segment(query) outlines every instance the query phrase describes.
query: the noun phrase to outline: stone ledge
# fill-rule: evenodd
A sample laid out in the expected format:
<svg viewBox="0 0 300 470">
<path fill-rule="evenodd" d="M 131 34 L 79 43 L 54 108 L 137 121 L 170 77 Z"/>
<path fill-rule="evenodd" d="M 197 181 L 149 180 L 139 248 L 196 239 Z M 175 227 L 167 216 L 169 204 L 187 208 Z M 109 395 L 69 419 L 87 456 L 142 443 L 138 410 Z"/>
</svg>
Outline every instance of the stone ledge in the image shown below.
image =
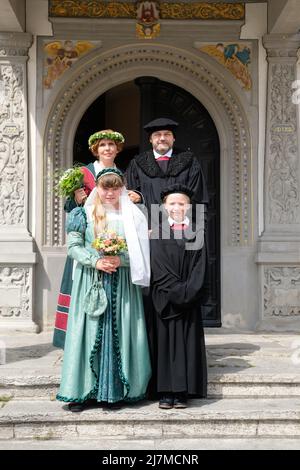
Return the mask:
<svg viewBox="0 0 300 470">
<path fill-rule="evenodd" d="M 292 420 L 299 421 L 299 435 L 300 433 L 300 398 L 269 398 L 257 399 L 247 398 L 242 400 L 233 398 L 234 399 L 198 399 L 190 400 L 189 408 L 182 410 L 172 409 L 167 411 L 159 409 L 156 402 L 144 401 L 133 404 L 126 404 L 119 410 L 111 411 L 101 407 L 90 408 L 81 413 L 72 413 L 64 409 L 68 404 L 62 402 L 42 400 L 28 401 L 19 401 L 11 400 L 1 409 L 0 424 L 16 423 L 36 423 L 53 422 L 72 423 L 80 421 L 84 423 L 111 422 L 139 423 L 160 421 L 165 422 L 193 422 L 209 420 L 243 421 L 266 420 Z"/>
<path fill-rule="evenodd" d="M 126 450 L 130 451 L 137 450 L 184 450 L 182 451 L 191 450 L 299 450 L 300 446 L 300 439 L 294 438 L 288 438 L 284 439 L 281 437 L 267 438 L 263 437 L 243 438 L 224 438 L 216 436 L 214 439 L 208 438 L 179 438 L 167 439 L 163 438 L 159 439 L 126 439 L 118 440 L 86 437 L 74 439 L 45 439 L 37 437 L 33 439 L 20 439 L 0 440 L 0 450 L 7 450 L 95 450 L 111 450 Z"/>
<path fill-rule="evenodd" d="M 99 408 L 90 409 L 78 414 L 62 410 L 62 404 L 55 402 L 10 402 L 2 410 L 0 420 L 0 429 L 7 431 L 7 439 L 12 439 L 12 435 L 17 439 L 44 439 L 103 438 L 118 441 L 129 439 L 153 439 L 213 437 L 270 437 L 274 436 L 287 437 L 300 437 L 300 399 L 250 399 L 246 400 L 224 399 L 222 400 L 194 400 L 189 408 L 185 410 L 159 410 L 156 403 L 143 402 L 125 407 L 117 411 L 103 410 Z"/>
</svg>

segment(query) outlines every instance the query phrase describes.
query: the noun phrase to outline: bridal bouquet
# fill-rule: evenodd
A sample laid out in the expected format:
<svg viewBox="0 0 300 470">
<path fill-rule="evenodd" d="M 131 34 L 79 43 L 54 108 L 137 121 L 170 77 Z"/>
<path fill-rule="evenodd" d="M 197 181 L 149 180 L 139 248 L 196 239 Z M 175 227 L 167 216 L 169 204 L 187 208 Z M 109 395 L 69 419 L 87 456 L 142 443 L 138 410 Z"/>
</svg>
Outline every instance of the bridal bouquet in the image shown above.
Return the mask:
<svg viewBox="0 0 300 470">
<path fill-rule="evenodd" d="M 127 250 L 127 245 L 126 240 L 115 232 L 107 230 L 98 235 L 98 236 L 92 243 L 92 247 L 99 251 L 99 252 L 105 256 L 115 256 Z"/>
<path fill-rule="evenodd" d="M 84 175 L 82 171 L 81 172 L 81 167 L 77 165 L 58 174 L 59 180 L 55 187 L 55 189 L 60 196 L 67 197 L 74 197 L 74 191 L 82 187 L 83 187 Z"/>
</svg>

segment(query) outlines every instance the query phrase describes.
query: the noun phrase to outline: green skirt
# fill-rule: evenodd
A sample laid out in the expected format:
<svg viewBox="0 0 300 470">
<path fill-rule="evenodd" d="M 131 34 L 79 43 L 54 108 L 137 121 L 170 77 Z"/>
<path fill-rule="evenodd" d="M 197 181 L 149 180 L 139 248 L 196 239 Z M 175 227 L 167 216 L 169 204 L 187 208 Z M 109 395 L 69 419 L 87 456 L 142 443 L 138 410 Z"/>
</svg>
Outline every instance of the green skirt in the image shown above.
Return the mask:
<svg viewBox="0 0 300 470">
<path fill-rule="evenodd" d="M 128 267 L 120 267 L 117 272 L 111 275 L 103 274 L 103 286 L 107 295 L 108 303 L 106 310 L 100 317 L 92 318 L 83 311 L 83 299 L 92 282 L 94 270 L 78 264 L 76 268 L 71 300 L 69 321 L 66 339 L 61 383 L 57 399 L 66 402 L 82 402 L 92 398 L 100 402 L 134 401 L 144 399 L 151 374 L 150 361 L 141 290 L 139 286 L 133 285 L 130 278 L 130 271 Z"/>
</svg>

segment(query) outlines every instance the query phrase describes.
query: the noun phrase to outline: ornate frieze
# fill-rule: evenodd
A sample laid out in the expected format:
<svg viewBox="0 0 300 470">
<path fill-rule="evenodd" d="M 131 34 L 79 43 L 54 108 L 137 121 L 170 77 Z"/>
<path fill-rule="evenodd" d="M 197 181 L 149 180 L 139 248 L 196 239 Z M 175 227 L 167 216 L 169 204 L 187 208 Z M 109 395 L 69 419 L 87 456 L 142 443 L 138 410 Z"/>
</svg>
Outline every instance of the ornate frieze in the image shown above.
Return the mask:
<svg viewBox="0 0 300 470">
<path fill-rule="evenodd" d="M 32 35 L 29 33 L 16 33 L 18 32 L 12 33 L 0 32 L 0 57 L 16 57 L 27 56 L 28 52 L 28 48 L 29 48 L 32 42 Z"/>
<path fill-rule="evenodd" d="M 132 19 L 136 18 L 136 2 L 123 2 L 95 0 L 49 0 L 49 17 L 76 17 L 99 18 L 128 18 Z M 195 2 L 191 3 L 175 2 L 162 2 L 160 4 L 161 19 L 194 20 L 244 20 L 245 16 L 245 7 L 244 3 L 221 3 Z"/>
<path fill-rule="evenodd" d="M 155 70 L 172 70 L 172 73 L 184 74 L 185 79 L 206 87 L 207 92 L 218 105 L 223 108 L 231 127 L 232 144 L 231 159 L 232 226 L 231 241 L 232 245 L 246 245 L 252 242 L 251 159 L 251 144 L 245 115 L 239 103 L 223 81 L 210 69 L 202 58 L 165 47 L 144 45 L 142 46 L 127 46 L 114 51 L 110 51 L 87 62 L 86 66 L 81 68 L 77 76 L 64 87 L 52 109 L 45 134 L 45 164 L 44 237 L 44 246 L 61 246 L 65 244 L 63 201 L 53 192 L 54 175 L 59 170 L 66 167 L 65 154 L 65 139 L 68 132 L 65 127 L 69 115 L 81 94 L 91 86 L 100 90 L 102 85 L 115 74 L 137 68 L 141 70 L 145 67 Z"/>
<path fill-rule="evenodd" d="M 273 266 L 264 268 L 264 319 L 284 318 L 288 318 L 300 317 L 300 267 L 281 267 Z"/>
<path fill-rule="evenodd" d="M 172 19 L 187 20 L 191 19 L 206 20 L 243 20 L 245 17 L 245 7 L 244 3 L 218 3 L 198 2 L 188 3 L 176 2 L 172 3 L 166 2 L 161 2 L 161 19 Z"/>
<path fill-rule="evenodd" d="M 22 321 L 27 320 L 31 320 L 32 312 L 31 297 L 32 299 L 32 269 L 25 267 L 14 267 L 2 266 L 0 269 L 0 320 L 9 318 Z"/>
<path fill-rule="evenodd" d="M 134 3 L 126 2 L 105 2 L 97 0 L 89 1 L 91 0 L 49 0 L 49 17 L 76 17 L 99 18 L 136 18 L 136 8 Z"/>
<path fill-rule="evenodd" d="M 24 225 L 25 203 L 25 183 L 24 179 L 25 169 L 25 151 L 24 128 L 25 105 L 24 100 L 24 70 L 23 65 L 2 63 L 0 59 L 0 225 Z"/>
<path fill-rule="evenodd" d="M 9 57 L 22 56 L 26 56 L 28 51 L 27 48 L 19 48 L 19 49 L 7 47 L 0 46 L 0 57 L 4 57 L 11 56 Z"/>
</svg>

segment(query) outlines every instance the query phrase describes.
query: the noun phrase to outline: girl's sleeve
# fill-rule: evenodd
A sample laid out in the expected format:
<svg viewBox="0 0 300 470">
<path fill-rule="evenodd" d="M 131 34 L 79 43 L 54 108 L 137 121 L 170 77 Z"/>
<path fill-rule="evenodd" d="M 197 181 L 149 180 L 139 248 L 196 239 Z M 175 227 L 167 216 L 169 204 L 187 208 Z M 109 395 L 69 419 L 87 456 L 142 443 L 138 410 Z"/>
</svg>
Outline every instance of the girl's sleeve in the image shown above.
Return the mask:
<svg viewBox="0 0 300 470">
<path fill-rule="evenodd" d="M 125 253 L 121 253 L 119 256 L 121 261 L 121 265 L 119 266 L 124 267 L 129 267 L 130 265 L 129 255 L 127 251 Z"/>
<path fill-rule="evenodd" d="M 100 256 L 94 254 L 85 248 L 85 233 L 87 225 L 85 212 L 83 208 L 79 207 L 72 210 L 69 216 L 67 223 L 68 243 L 67 241 L 68 251 L 68 255 L 75 260 L 81 264 L 87 267 L 95 268 L 97 262 Z"/>
</svg>

